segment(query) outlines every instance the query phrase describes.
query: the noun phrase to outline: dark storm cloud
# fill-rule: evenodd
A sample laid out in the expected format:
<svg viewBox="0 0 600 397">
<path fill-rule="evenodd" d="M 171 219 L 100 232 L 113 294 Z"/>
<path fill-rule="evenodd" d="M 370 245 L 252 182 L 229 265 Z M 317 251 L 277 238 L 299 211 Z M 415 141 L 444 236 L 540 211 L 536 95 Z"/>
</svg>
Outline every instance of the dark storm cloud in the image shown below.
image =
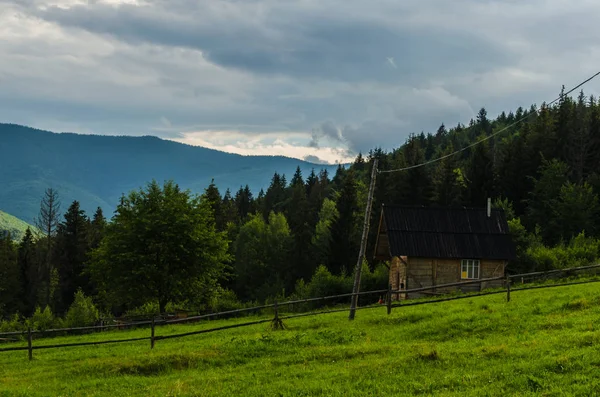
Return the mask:
<svg viewBox="0 0 600 397">
<path fill-rule="evenodd" d="M 294 5 L 275 6 L 267 13 L 260 12 L 261 2 L 235 3 L 182 1 L 168 2 L 157 1 L 144 6 L 124 5 L 116 7 L 105 4 L 80 5 L 69 8 L 51 7 L 37 13 L 42 18 L 67 26 L 80 28 L 135 43 L 145 42 L 167 46 L 180 46 L 201 50 L 209 60 L 220 65 L 262 74 L 276 74 L 305 78 L 320 78 L 345 81 L 419 81 L 433 73 L 446 75 L 465 67 L 484 69 L 508 63 L 510 57 L 494 43 L 486 42 L 477 36 L 460 31 L 446 32 L 427 26 L 420 28 L 403 26 L 401 17 L 398 24 L 386 23 L 379 19 L 351 17 L 343 18 L 336 13 L 337 7 L 343 7 L 343 2 L 331 3 L 326 13 L 314 2 L 313 7 L 294 13 Z M 394 58 L 394 69 L 387 68 L 390 56 Z"/>
<path fill-rule="evenodd" d="M 327 146 L 364 152 L 375 146 L 389 148 L 402 144 L 410 132 L 434 131 L 442 122 L 449 126 L 467 122 L 483 106 L 490 115 L 554 98 L 562 85 L 572 86 L 594 72 L 600 62 L 600 32 L 595 28 L 600 3 L 592 1 L 533 0 L 529 2 L 462 0 L 380 0 L 372 2 L 353 0 L 272 0 L 222 1 L 162 0 L 134 3 L 100 0 L 79 4 L 74 0 L 0 0 L 0 120 L 64 130 L 133 134 L 153 133 L 166 137 L 178 137 L 181 131 L 216 131 L 229 145 L 243 137 L 269 136 L 262 143 L 278 139 L 298 143 L 321 153 Z M 584 87 L 587 93 L 598 95 L 598 84 Z"/>
</svg>

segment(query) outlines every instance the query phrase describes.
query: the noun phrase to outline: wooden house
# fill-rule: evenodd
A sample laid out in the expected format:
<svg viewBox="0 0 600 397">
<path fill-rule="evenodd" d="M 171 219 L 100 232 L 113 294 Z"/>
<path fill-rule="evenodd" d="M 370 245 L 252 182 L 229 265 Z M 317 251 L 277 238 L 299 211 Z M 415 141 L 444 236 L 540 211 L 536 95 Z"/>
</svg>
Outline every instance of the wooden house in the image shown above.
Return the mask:
<svg viewBox="0 0 600 397">
<path fill-rule="evenodd" d="M 509 232 L 507 221 L 503 210 L 491 209 L 488 203 L 488 208 L 435 208 L 400 206 L 383 206 L 380 219 L 375 251 L 375 259 L 388 260 L 390 264 L 389 281 L 393 290 L 403 290 L 503 276 L 508 261 L 514 259 L 515 251 Z M 502 281 L 476 283 L 459 287 L 463 291 L 476 291 L 487 288 L 502 286 Z M 446 287 L 420 293 L 411 293 L 409 297 L 416 297 L 450 292 L 452 288 Z M 408 298 L 407 294 L 398 293 L 394 295 L 395 300 Z"/>
</svg>

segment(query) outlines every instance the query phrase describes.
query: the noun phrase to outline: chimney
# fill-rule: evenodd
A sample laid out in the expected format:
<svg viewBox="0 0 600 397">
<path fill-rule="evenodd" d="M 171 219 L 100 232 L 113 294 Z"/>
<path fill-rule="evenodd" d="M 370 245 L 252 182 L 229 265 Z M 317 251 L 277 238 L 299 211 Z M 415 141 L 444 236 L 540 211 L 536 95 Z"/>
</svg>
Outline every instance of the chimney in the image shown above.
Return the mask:
<svg viewBox="0 0 600 397">
<path fill-rule="evenodd" d="M 487 217 L 490 218 L 491 216 L 491 198 L 488 198 L 487 201 Z"/>
</svg>

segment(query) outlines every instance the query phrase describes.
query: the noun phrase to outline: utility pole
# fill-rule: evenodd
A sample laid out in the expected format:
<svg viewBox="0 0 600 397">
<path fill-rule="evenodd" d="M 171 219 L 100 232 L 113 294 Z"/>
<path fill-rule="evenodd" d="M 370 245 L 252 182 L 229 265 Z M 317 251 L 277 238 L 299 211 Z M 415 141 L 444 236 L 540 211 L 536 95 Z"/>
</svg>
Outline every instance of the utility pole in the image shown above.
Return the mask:
<svg viewBox="0 0 600 397">
<path fill-rule="evenodd" d="M 363 226 L 363 230 L 360 249 L 355 271 L 355 278 L 353 288 L 353 292 L 349 317 L 349 321 L 354 319 L 358 301 L 358 295 L 360 288 L 362 264 L 365 254 L 369 230 L 371 211 L 377 172 L 378 159 L 375 158 L 373 162 L 370 185 L 369 189 L 364 221 Z"/>
</svg>

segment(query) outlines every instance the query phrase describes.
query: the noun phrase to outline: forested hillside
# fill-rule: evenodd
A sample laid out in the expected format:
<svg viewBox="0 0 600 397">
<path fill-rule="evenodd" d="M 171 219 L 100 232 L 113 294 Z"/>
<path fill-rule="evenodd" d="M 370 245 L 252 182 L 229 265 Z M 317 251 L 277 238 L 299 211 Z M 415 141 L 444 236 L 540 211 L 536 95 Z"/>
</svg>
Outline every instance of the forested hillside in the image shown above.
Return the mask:
<svg viewBox="0 0 600 397">
<path fill-rule="evenodd" d="M 12 238 L 18 240 L 22 239 L 26 232 L 27 228 L 32 227 L 31 225 L 13 216 L 2 211 L 0 211 L 0 235 L 4 233 L 10 234 Z"/>
<path fill-rule="evenodd" d="M 588 263 L 599 258 L 600 211 L 597 197 L 600 192 L 600 103 L 582 93 L 575 99 L 565 97 L 553 106 L 517 110 L 489 119 L 484 108 L 467 126 L 441 127 L 434 133 L 411 135 L 403 146 L 389 152 L 377 148 L 359 157 L 349 168 L 339 167 L 333 175 L 326 171 L 306 173 L 299 169 L 292 175 L 274 174 L 267 191 L 253 192 L 247 187 L 231 193 L 211 183 L 199 199 L 181 190 L 174 183 L 151 183 L 119 200 L 114 219 L 106 220 L 100 209 L 93 215 L 85 214 L 74 201 L 62 219 L 48 217 L 44 235 L 37 241 L 29 234 L 17 245 L 6 239 L 1 243 L 0 267 L 8 276 L 0 278 L 4 316 L 19 311 L 29 316 L 38 305 L 63 315 L 72 304 L 75 291 L 81 289 L 105 312 L 119 313 L 180 307 L 212 310 L 284 296 L 318 296 L 351 290 L 350 272 L 356 262 L 372 159 L 378 158 L 380 171 L 399 169 L 436 159 L 490 136 L 476 146 L 422 167 L 378 175 L 367 257 L 370 261 L 382 203 L 420 205 L 484 207 L 489 196 L 507 212 L 518 253 L 508 271 L 545 269 Z M 387 284 L 386 267 L 371 262 L 363 280 L 363 289 Z M 523 121 L 499 135 L 492 135 L 523 117 Z M 53 202 L 54 191 L 46 194 L 46 203 Z M 2 288 L 18 284 L 19 288 Z"/>
<path fill-rule="evenodd" d="M 152 179 L 159 181 L 174 179 L 183 187 L 200 193 L 214 179 L 222 189 L 228 188 L 235 189 L 247 185 L 256 192 L 262 187 L 266 187 L 273 172 L 292 173 L 298 165 L 305 173 L 314 167 L 335 170 L 334 166 L 317 165 L 295 159 L 278 156 L 242 156 L 199 147 L 190 146 L 149 136 L 141 137 L 86 135 L 67 133 L 58 134 L 16 125 L 0 124 L 0 209 L 28 222 L 32 223 L 39 210 L 40 197 L 49 186 L 60 191 L 63 202 L 67 203 L 78 200 L 87 212 L 93 212 L 99 205 L 108 213 L 112 213 L 121 195 L 146 183 Z"/>
</svg>

